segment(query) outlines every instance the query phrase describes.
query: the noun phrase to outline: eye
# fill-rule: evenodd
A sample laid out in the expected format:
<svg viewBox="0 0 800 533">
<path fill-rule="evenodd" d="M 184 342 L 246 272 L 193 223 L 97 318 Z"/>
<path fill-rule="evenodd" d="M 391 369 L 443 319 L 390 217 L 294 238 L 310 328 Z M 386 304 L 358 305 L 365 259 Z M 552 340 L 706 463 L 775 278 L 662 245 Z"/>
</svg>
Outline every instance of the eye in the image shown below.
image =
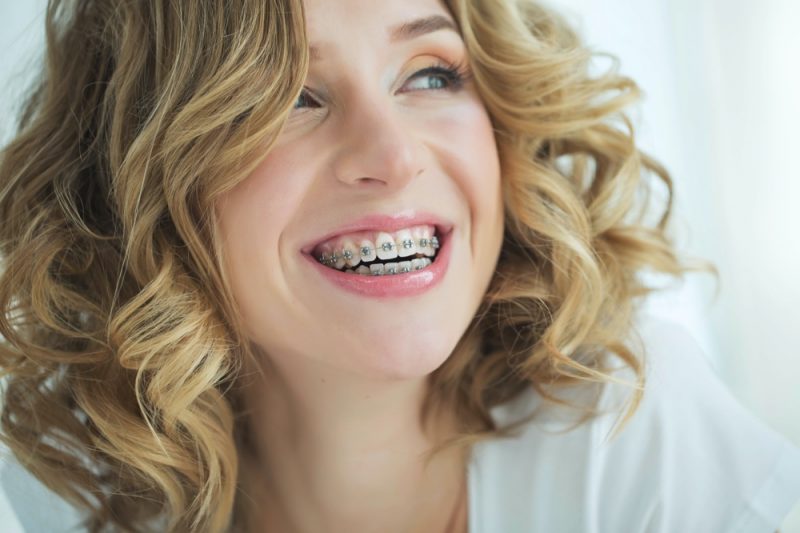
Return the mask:
<svg viewBox="0 0 800 533">
<path fill-rule="evenodd" d="M 308 89 L 304 87 L 301 92 L 294 104 L 293 109 L 315 108 L 321 107 L 318 101 L 313 97 Z"/>
<path fill-rule="evenodd" d="M 447 65 L 434 65 L 420 70 L 416 72 L 411 76 L 401 92 L 410 92 L 422 90 L 432 90 L 436 91 L 441 90 L 456 91 L 462 88 L 468 76 L 463 64 L 449 64 Z"/>
</svg>

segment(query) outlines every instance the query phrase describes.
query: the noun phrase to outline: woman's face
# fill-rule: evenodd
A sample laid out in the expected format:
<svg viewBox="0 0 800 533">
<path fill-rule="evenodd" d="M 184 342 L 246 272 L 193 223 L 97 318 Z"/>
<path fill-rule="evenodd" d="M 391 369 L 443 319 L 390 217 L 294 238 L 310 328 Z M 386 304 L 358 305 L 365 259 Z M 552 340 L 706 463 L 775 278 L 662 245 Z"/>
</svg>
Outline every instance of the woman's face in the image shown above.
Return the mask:
<svg viewBox="0 0 800 533">
<path fill-rule="evenodd" d="M 250 338 L 280 366 L 295 366 L 312 360 L 337 369 L 377 379 L 409 378 L 427 375 L 443 363 L 471 322 L 494 271 L 502 241 L 503 223 L 499 162 L 490 119 L 469 77 L 467 52 L 448 10 L 438 0 L 406 0 L 399 2 L 305 0 L 306 22 L 313 55 L 304 89 L 280 138 L 260 166 L 218 203 L 226 266 Z"/>
</svg>

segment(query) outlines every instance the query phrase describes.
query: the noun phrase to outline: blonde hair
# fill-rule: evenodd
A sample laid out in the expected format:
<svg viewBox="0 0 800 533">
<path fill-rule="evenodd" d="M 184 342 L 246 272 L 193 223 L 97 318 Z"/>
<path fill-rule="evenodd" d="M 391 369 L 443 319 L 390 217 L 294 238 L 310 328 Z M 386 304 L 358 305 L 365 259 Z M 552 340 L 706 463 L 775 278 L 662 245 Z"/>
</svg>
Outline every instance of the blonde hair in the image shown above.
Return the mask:
<svg viewBox="0 0 800 533">
<path fill-rule="evenodd" d="M 47 12 L 47 53 L 42 75 L 20 115 L 18 132 L 0 158 L 0 307 L 0 367 L 5 378 L 2 437 L 19 462 L 46 485 L 86 513 L 91 532 L 114 526 L 138 532 L 162 519 L 162 530 L 223 531 L 236 519 L 241 407 L 236 385 L 243 357 L 252 356 L 222 265 L 213 202 L 247 176 L 269 150 L 302 87 L 309 62 L 301 0 L 239 0 L 207 2 L 51 0 Z M 609 381 L 602 353 L 616 353 L 640 378 L 628 415 L 636 409 L 643 384 L 642 362 L 624 343 L 636 302 L 651 291 L 636 275 L 644 269 L 680 276 L 691 268 L 678 261 L 666 231 L 672 199 L 670 178 L 663 168 L 636 148 L 631 124 L 622 111 L 639 96 L 636 84 L 612 70 L 595 78 L 587 72 L 592 56 L 560 18 L 535 3 L 521 0 L 453 0 L 448 3 L 469 50 L 474 79 L 493 120 L 501 160 L 507 230 L 496 274 L 479 310 L 451 357 L 432 374 L 422 419 L 436 405 L 456 408 L 464 433 L 450 444 L 465 444 L 500 434 L 488 411 L 531 386 L 555 403 L 554 390 L 577 381 Z M 643 222 L 652 177 L 667 185 L 666 207 L 654 228 Z"/>
</svg>

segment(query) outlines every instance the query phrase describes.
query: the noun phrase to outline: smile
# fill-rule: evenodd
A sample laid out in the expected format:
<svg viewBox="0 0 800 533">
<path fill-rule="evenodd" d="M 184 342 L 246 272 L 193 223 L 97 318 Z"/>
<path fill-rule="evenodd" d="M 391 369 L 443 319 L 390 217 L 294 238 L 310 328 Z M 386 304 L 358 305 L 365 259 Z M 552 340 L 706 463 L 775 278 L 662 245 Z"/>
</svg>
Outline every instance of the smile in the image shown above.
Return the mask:
<svg viewBox="0 0 800 533">
<path fill-rule="evenodd" d="M 401 274 L 425 269 L 433 263 L 440 245 L 434 226 L 415 226 L 392 233 L 384 232 L 372 232 L 346 236 L 322 244 L 315 248 L 314 253 L 320 263 L 331 268 L 351 274 L 380 276 Z M 401 261 L 391 261 L 398 258 Z"/>
<path fill-rule="evenodd" d="M 334 242 L 328 242 L 314 248 L 313 253 L 302 254 L 326 280 L 348 292 L 375 298 L 405 297 L 418 295 L 433 288 L 443 280 L 448 270 L 454 231 L 441 235 L 420 233 L 420 229 L 412 227 L 389 234 L 385 232 L 371 232 L 374 240 L 364 239 L 355 239 L 350 235 Z"/>
</svg>

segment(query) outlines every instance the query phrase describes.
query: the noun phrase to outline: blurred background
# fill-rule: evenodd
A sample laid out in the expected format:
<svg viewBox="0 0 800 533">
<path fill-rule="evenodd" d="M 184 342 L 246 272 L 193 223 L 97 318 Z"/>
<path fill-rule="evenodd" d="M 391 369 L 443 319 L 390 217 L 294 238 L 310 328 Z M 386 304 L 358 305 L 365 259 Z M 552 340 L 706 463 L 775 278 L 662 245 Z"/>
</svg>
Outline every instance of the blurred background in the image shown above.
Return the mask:
<svg viewBox="0 0 800 533">
<path fill-rule="evenodd" d="M 676 201 L 675 234 L 680 247 L 691 255 L 704 257 L 715 263 L 720 272 L 720 294 L 715 299 L 713 279 L 707 275 L 695 274 L 682 284 L 651 300 L 650 311 L 684 324 L 695 335 L 721 377 L 744 406 L 800 447 L 800 200 L 800 58 L 800 3 L 796 0 L 618 0 L 550 0 L 546 3 L 558 9 L 576 25 L 591 48 L 616 55 L 621 60 L 621 72 L 634 78 L 644 90 L 644 101 L 635 115 L 641 147 L 666 165 L 674 180 Z M 780 529 L 784 533 L 800 533 L 800 508 L 798 504 Z"/>
<path fill-rule="evenodd" d="M 547 4 L 561 11 L 578 29 L 591 48 L 618 56 L 622 72 L 638 81 L 645 98 L 633 114 L 642 148 L 665 164 L 675 181 L 676 207 L 674 229 L 679 247 L 688 254 L 712 260 L 720 270 L 720 294 L 715 299 L 713 278 L 699 273 L 650 301 L 650 312 L 684 324 L 696 337 L 720 375 L 741 403 L 800 447 L 800 206 L 800 172 L 795 162 L 800 149 L 800 5 L 797 0 L 608 0 L 548 0 Z M 12 134 L 12 121 L 43 41 L 43 0 L 14 1 L 0 0 L 0 144 L 5 144 Z M 800 509 L 798 505 L 781 528 L 782 533 L 800 533 Z"/>
</svg>

